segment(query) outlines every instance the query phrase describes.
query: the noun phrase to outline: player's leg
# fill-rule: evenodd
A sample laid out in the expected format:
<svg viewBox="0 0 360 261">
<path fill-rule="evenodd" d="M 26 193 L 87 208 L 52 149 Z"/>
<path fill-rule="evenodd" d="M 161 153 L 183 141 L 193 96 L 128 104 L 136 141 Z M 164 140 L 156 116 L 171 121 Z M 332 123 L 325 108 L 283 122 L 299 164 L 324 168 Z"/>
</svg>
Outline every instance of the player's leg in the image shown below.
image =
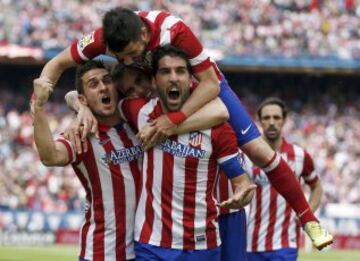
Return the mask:
<svg viewBox="0 0 360 261">
<path fill-rule="evenodd" d="M 247 238 L 246 229 L 246 215 L 244 209 L 240 209 L 239 211 L 219 216 L 219 223 L 221 242 L 221 260 L 224 261 L 230 260 L 235 261 L 242 261 L 246 260 L 246 236 Z"/>
<path fill-rule="evenodd" d="M 263 169 L 274 188 L 286 199 L 298 216 L 302 226 L 311 221 L 318 222 L 311 209 L 305 197 L 300 185 L 292 171 L 288 165 L 263 139 L 251 118 L 242 105 L 238 98 L 231 89 L 225 79 L 220 82 L 221 91 L 219 96 L 227 107 L 230 115 L 229 122 L 235 131 L 240 146 L 242 150 L 255 164 Z M 314 230 L 311 226 L 310 229 L 315 233 L 310 233 L 305 230 L 313 241 L 316 247 L 328 244 L 332 242 L 332 236 L 319 226 L 316 228 L 314 225 Z"/>
<path fill-rule="evenodd" d="M 264 252 L 247 252 L 247 261 L 268 261 L 268 260 L 264 254 Z"/>
<path fill-rule="evenodd" d="M 135 253 L 137 261 L 175 261 L 179 260 L 186 261 L 220 261 L 220 247 L 204 250 L 182 250 L 176 249 L 166 248 L 135 242 Z"/>
<path fill-rule="evenodd" d="M 190 250 L 192 251 L 187 250 L 183 251 L 183 253 L 178 260 L 185 261 L 220 261 L 221 259 L 221 252 L 220 247 L 215 247 L 217 248 L 213 248 L 204 250 Z"/>
</svg>

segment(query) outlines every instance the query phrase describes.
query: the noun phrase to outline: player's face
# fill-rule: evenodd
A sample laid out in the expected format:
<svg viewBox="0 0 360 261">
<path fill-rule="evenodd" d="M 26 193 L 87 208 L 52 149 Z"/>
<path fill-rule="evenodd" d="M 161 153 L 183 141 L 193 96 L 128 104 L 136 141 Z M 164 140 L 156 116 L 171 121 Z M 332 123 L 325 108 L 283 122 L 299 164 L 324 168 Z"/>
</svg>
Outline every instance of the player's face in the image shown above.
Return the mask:
<svg viewBox="0 0 360 261">
<path fill-rule="evenodd" d="M 135 62 L 136 61 L 141 61 L 144 57 L 145 52 L 146 50 L 146 46 L 147 42 L 145 40 L 141 39 L 140 40 L 131 42 L 125 47 L 123 51 L 115 53 L 114 53 L 117 59 L 120 63 L 124 63 L 125 65 L 129 65 Z"/>
<path fill-rule="evenodd" d="M 117 89 L 126 97 L 136 98 L 143 97 L 148 98 L 152 97 L 154 93 L 154 89 L 152 85 L 151 78 L 140 70 L 134 69 L 130 69 L 132 70 L 127 70 L 121 80 L 117 81 L 114 83 Z"/>
<path fill-rule="evenodd" d="M 282 128 L 285 122 L 282 114 L 282 110 L 280 106 L 273 104 L 269 105 L 267 105 L 262 108 L 261 112 L 261 116 L 260 123 L 263 130 L 265 136 L 268 140 L 273 141 L 278 139 L 281 138 L 281 134 Z"/>
<path fill-rule="evenodd" d="M 189 96 L 190 92 L 191 80 L 191 76 L 187 68 L 186 63 L 181 57 L 175 57 L 165 56 L 159 60 L 158 69 L 154 78 L 155 84 L 163 106 L 167 111 L 178 111 Z"/>
<path fill-rule="evenodd" d="M 84 93 L 81 97 L 83 102 L 91 109 L 95 116 L 106 117 L 114 115 L 117 107 L 118 95 L 113 83 L 111 76 L 106 69 L 92 69 L 85 73 L 82 77 L 82 81 L 83 85 Z"/>
</svg>

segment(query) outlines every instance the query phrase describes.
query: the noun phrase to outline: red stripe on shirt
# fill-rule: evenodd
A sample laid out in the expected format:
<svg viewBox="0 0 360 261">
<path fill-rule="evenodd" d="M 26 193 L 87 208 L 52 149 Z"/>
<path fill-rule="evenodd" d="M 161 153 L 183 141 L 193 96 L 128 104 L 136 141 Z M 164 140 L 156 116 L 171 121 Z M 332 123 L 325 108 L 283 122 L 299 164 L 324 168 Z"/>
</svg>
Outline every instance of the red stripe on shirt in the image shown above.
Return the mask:
<svg viewBox="0 0 360 261">
<path fill-rule="evenodd" d="M 126 207 L 126 203 L 124 177 L 119 164 L 114 164 L 113 162 L 109 162 L 108 164 L 111 174 L 111 178 L 113 191 L 114 205 L 115 220 L 116 228 L 116 260 L 126 260 L 126 224 Z M 109 154 L 113 151 L 116 151 L 111 141 L 104 143 L 103 147 L 106 153 Z M 110 140 L 110 137 L 105 133 L 102 135 L 100 135 L 100 141 Z"/>
<path fill-rule="evenodd" d="M 164 152 L 163 155 L 162 177 L 161 194 L 162 224 L 162 228 L 160 246 L 163 247 L 171 248 L 172 242 L 172 218 L 171 214 L 172 212 L 172 198 L 173 188 L 174 172 L 169 170 L 174 170 L 174 159 L 172 155 L 168 153 Z"/>
<path fill-rule="evenodd" d="M 266 236 L 265 243 L 265 247 L 266 251 L 268 251 L 272 250 L 272 240 L 274 233 L 274 229 L 276 220 L 277 204 L 277 192 L 271 185 L 270 190 L 270 206 L 269 219 Z"/>
<path fill-rule="evenodd" d="M 154 210 L 152 206 L 153 198 L 153 194 L 152 190 L 153 184 L 153 177 L 154 173 L 153 172 L 154 168 L 153 163 L 154 165 L 154 160 L 153 149 L 150 149 L 147 153 L 148 158 L 148 162 L 146 172 L 146 185 L 145 183 L 147 195 L 145 207 L 145 214 L 146 218 L 141 231 L 140 237 L 140 241 L 146 243 L 149 241 L 152 232 L 154 220 Z"/>
<path fill-rule="evenodd" d="M 215 204 L 214 196 L 213 195 L 215 188 L 218 170 L 218 165 L 216 160 L 212 155 L 209 159 L 208 170 L 208 176 L 206 194 L 206 201 L 208 206 L 207 210 L 206 225 L 206 232 L 207 246 L 208 248 L 212 248 L 217 247 L 217 229 L 214 225 L 213 222 L 217 222 L 218 220 L 217 216 L 218 216 L 217 208 Z"/>
<path fill-rule="evenodd" d="M 81 229 L 80 236 L 81 240 L 81 244 L 80 257 L 85 258 L 86 246 L 86 239 L 88 234 L 89 228 L 91 223 L 90 222 L 92 211 L 93 202 L 91 189 L 88 185 L 88 183 L 86 179 L 81 171 L 77 166 L 73 165 L 73 168 L 82 185 L 85 190 L 86 194 L 86 199 L 89 205 L 89 209 L 86 210 L 85 215 L 85 221 Z"/>
<path fill-rule="evenodd" d="M 196 190 L 197 182 L 197 170 L 199 159 L 188 156 L 185 160 L 185 184 L 184 193 L 183 216 L 183 227 L 184 225 L 183 243 L 184 249 L 195 249 L 195 237 L 194 232 L 195 212 Z"/>
<path fill-rule="evenodd" d="M 105 229 L 104 224 L 104 210 L 101 185 L 99 175 L 100 175 L 97 167 L 92 145 L 89 142 L 88 150 L 87 154 L 83 161 L 89 175 L 93 192 L 94 205 L 93 203 L 94 211 L 94 220 L 96 225 L 93 236 L 93 261 L 104 261 L 104 233 Z"/>
<path fill-rule="evenodd" d="M 133 177 L 135 183 L 136 195 L 136 207 L 137 205 L 139 200 L 141 187 L 141 181 L 142 181 L 141 177 L 141 173 L 138 165 L 138 161 L 135 159 L 129 162 L 128 162 L 130 166 L 130 170 Z M 119 131 L 118 129 L 118 134 L 123 143 L 125 148 L 129 148 L 134 147 L 134 144 L 128 136 L 126 132 L 122 127 Z"/>
<path fill-rule="evenodd" d="M 256 203 L 255 216 L 254 229 L 252 239 L 251 245 L 252 243 L 252 251 L 257 251 L 258 243 L 259 233 L 261 222 L 262 202 L 262 188 L 261 186 L 257 186 L 256 191 Z M 259 170 L 257 167 L 254 171 L 254 176 L 255 174 L 255 170 Z"/>
</svg>

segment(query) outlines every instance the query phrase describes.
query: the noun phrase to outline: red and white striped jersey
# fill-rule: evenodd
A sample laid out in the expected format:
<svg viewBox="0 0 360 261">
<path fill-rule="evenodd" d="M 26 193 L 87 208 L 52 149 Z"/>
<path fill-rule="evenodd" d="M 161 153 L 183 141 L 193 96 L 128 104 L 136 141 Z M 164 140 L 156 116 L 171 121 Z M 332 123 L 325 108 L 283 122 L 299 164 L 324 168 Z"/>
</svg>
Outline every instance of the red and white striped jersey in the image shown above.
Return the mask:
<svg viewBox="0 0 360 261">
<path fill-rule="evenodd" d="M 72 165 L 86 192 L 86 200 L 85 219 L 80 232 L 80 256 L 86 260 L 99 261 L 112 261 L 116 260 L 120 261 L 135 258 L 134 249 L 134 224 L 136 205 L 138 198 L 138 187 L 141 173 L 138 159 L 142 158 L 143 154 L 142 150 L 134 134 L 129 125 L 121 123 L 111 128 L 103 125 L 99 125 L 100 139 L 92 138 L 88 138 L 88 152 L 77 155 L 69 142 L 63 138 L 57 139 L 65 144 L 69 154 Z"/>
<path fill-rule="evenodd" d="M 168 248 L 189 250 L 198 249 L 206 249 L 220 246 L 220 240 L 217 220 L 218 212 L 215 199 L 213 194 L 219 170 L 219 164 L 239 156 L 235 134 L 227 123 L 213 128 L 172 137 L 145 153 L 143 162 L 142 189 L 135 220 L 135 240 L 140 242 Z M 123 114 L 127 116 L 128 120 L 138 128 L 141 128 L 162 114 L 161 106 L 158 97 L 149 101 L 141 99 L 122 100 L 121 106 Z"/>
<path fill-rule="evenodd" d="M 152 36 L 147 47 L 147 51 L 151 51 L 160 46 L 163 46 L 169 44 L 184 50 L 188 55 L 195 74 L 201 72 L 207 69 L 212 65 L 215 70 L 220 80 L 222 76 L 214 61 L 207 55 L 201 43 L 188 26 L 179 18 L 164 11 L 141 11 L 136 13 L 148 27 Z M 94 58 L 99 55 L 104 54 L 113 56 L 106 46 L 103 40 L 103 28 L 99 28 L 77 41 L 73 42 L 71 46 L 71 54 L 74 60 L 78 63 Z"/>
<path fill-rule="evenodd" d="M 268 251 L 291 247 L 298 248 L 300 232 L 300 226 L 296 219 L 296 215 L 284 198 L 279 194 L 270 183 L 265 173 L 259 168 L 253 165 L 251 161 L 245 156 L 243 167 L 257 186 L 256 192 L 250 204 L 250 209 L 248 214 L 247 247 L 248 252 Z M 315 183 L 318 179 L 314 169 L 313 161 L 310 155 L 303 149 L 297 145 L 288 143 L 284 138 L 280 150 L 282 157 L 289 165 L 299 179 L 302 178 L 306 184 L 311 185 Z"/>
</svg>

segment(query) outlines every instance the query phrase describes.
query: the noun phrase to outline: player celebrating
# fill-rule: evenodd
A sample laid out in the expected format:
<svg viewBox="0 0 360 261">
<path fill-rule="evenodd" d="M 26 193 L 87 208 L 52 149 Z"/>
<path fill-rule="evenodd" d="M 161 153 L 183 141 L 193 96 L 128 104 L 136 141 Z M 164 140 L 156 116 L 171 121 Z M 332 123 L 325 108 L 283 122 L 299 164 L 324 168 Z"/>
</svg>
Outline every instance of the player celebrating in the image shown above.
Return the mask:
<svg viewBox="0 0 360 261">
<path fill-rule="evenodd" d="M 215 63 L 206 55 L 200 42 L 185 23 L 180 19 L 164 11 L 144 11 L 136 13 L 125 8 L 116 8 L 107 12 L 103 20 L 103 26 L 79 41 L 75 42 L 61 53 L 46 64 L 39 79 L 35 80 L 40 84 L 53 88 L 59 77 L 64 69 L 102 54 L 108 54 L 117 58 L 120 62 L 129 63 L 143 58 L 145 52 L 168 43 L 185 50 L 189 57 L 195 76 L 199 80 L 199 85 L 190 97 L 178 111 L 161 115 L 153 124 L 157 131 L 156 136 L 161 136 L 166 130 L 183 121 L 201 107 L 218 95 L 220 82 L 220 96 L 230 112 L 230 122 L 236 133 L 239 145 L 255 164 L 262 167 L 270 181 L 279 193 L 283 195 L 297 214 L 303 226 L 307 227 L 308 234 L 317 248 L 331 243 L 331 238 L 325 230 L 321 227 L 309 206 L 295 177 L 290 175 L 291 170 L 284 160 L 263 140 L 255 125 L 237 98 L 233 93 Z"/>
<path fill-rule="evenodd" d="M 35 83 L 34 88 L 35 99 L 34 108 L 34 130 L 35 142 L 39 152 L 41 160 L 46 166 L 62 166 L 71 163 L 86 192 L 87 207 L 85 214 L 85 221 L 80 232 L 80 243 L 81 249 L 79 257 L 79 261 L 91 260 L 95 261 L 104 260 L 135 260 L 133 237 L 136 199 L 136 185 L 140 177 L 137 159 L 142 157 L 143 153 L 138 141 L 128 125 L 121 122 L 120 114 L 117 108 L 118 100 L 118 95 L 108 71 L 101 62 L 90 61 L 78 67 L 76 75 L 76 84 L 80 101 L 89 107 L 99 123 L 100 136 L 98 141 L 95 137 L 87 138 L 88 151 L 77 155 L 70 144 L 64 137 L 54 141 L 51 134 L 44 110 L 45 103 L 47 102 L 50 90 Z"/>
<path fill-rule="evenodd" d="M 282 196 L 277 193 L 275 189 L 271 185 L 264 172 L 246 160 L 245 168 L 254 181 L 258 186 L 256 190 L 256 195 L 251 202 L 248 223 L 248 246 L 247 248 L 249 261 L 281 260 L 297 260 L 300 228 L 294 213 L 289 205 Z M 307 151 L 296 145 L 287 142 L 282 136 L 282 129 L 284 125 L 287 114 L 287 110 L 283 101 L 277 98 L 272 97 L 265 99 L 259 107 L 257 113 L 259 121 L 263 130 L 263 134 L 265 139 L 274 150 L 278 151 L 294 170 L 293 174 L 298 179 L 302 178 L 311 189 L 309 203 L 313 211 L 317 209 L 320 203 L 322 192 L 320 181 L 314 170 L 313 160 Z"/>
<path fill-rule="evenodd" d="M 144 153 L 142 190 L 136 214 L 135 228 L 136 256 L 138 260 L 220 260 L 219 238 L 216 203 L 213 197 L 213 191 L 218 173 L 218 163 L 232 181 L 236 192 L 232 198 L 223 203 L 224 206 L 237 208 L 241 207 L 250 200 L 254 185 L 250 185 L 247 175 L 242 175 L 243 171 L 238 160 L 239 155 L 235 136 L 228 124 L 224 124 L 207 130 L 188 133 L 184 135 L 174 136 Z M 123 113 L 132 124 L 140 128 L 163 113 L 177 111 L 190 95 L 191 77 L 191 67 L 185 53 L 180 50 L 170 46 L 164 46 L 155 51 L 152 62 L 154 74 L 154 80 L 160 97 L 149 100 L 141 99 L 124 100 L 121 105 Z"/>
</svg>

